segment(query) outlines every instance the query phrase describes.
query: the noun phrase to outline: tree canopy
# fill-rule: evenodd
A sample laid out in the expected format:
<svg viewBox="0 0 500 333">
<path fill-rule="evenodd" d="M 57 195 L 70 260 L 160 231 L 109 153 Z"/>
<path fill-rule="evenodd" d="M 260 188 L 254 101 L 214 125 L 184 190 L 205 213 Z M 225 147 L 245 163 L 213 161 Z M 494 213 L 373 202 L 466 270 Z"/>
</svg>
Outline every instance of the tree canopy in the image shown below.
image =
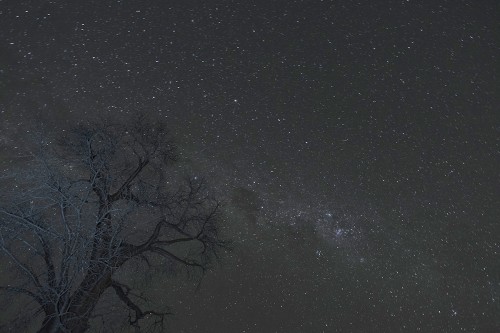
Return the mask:
<svg viewBox="0 0 500 333">
<path fill-rule="evenodd" d="M 116 277 L 132 261 L 144 265 L 146 275 L 153 261 L 160 260 L 172 270 L 182 268 L 201 273 L 210 267 L 220 250 L 228 249 L 228 243 L 220 237 L 221 213 L 221 202 L 209 194 L 205 180 L 197 177 L 186 177 L 172 171 L 171 165 L 178 159 L 178 150 L 163 122 L 138 117 L 133 121 L 122 123 L 110 121 L 85 122 L 71 129 L 54 145 L 41 140 L 38 150 L 19 172 L 2 177 L 2 196 L 0 202 L 0 250 L 2 259 L 15 274 L 11 282 L 0 287 L 2 291 L 25 295 L 34 300 L 43 316 L 39 332 L 85 332 L 96 305 L 108 288 L 129 310 L 128 323 L 137 328 L 144 319 L 160 327 L 169 310 L 144 308 L 144 301 L 134 293 L 133 288 Z"/>
</svg>

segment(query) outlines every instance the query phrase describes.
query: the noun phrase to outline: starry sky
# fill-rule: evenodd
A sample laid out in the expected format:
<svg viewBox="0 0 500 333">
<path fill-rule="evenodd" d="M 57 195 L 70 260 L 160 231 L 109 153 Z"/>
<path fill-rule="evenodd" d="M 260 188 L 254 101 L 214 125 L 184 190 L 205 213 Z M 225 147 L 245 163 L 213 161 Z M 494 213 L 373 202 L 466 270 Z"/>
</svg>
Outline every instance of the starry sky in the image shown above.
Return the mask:
<svg viewBox="0 0 500 333">
<path fill-rule="evenodd" d="M 237 246 L 222 268 L 208 274 L 196 293 L 191 282 L 173 278 L 151 281 L 150 288 L 178 313 L 169 324 L 173 332 L 372 332 L 405 331 L 443 332 L 500 330 L 500 274 L 499 89 L 500 4 L 495 0 L 375 1 L 328 0 L 204 1 L 123 1 L 0 0 L 0 161 L 5 171 L 26 153 L 25 140 L 32 125 L 43 122 L 49 135 L 57 135 L 79 120 L 104 114 L 119 119 L 138 112 L 167 119 L 184 155 L 179 166 L 208 177 L 213 189 L 227 202 L 228 233 Z"/>
</svg>

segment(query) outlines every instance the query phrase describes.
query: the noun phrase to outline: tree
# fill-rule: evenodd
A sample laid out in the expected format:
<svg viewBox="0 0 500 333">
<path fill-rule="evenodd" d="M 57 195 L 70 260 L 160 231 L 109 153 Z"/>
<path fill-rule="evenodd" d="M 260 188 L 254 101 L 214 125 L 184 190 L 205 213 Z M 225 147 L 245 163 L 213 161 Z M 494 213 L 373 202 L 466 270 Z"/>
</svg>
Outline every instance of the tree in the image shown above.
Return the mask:
<svg viewBox="0 0 500 333">
<path fill-rule="evenodd" d="M 171 264 L 173 269 L 184 268 L 202 273 L 209 268 L 220 250 L 227 249 L 227 242 L 220 238 L 221 203 L 209 194 L 204 179 L 181 177 L 169 167 L 177 160 L 177 149 L 163 123 L 150 121 L 140 117 L 127 124 L 119 124 L 108 121 L 82 124 L 69 131 L 57 145 L 45 142 L 29 164 L 30 171 L 3 178 L 3 196 L 0 202 L 0 250 L 3 256 L 2 260 L 19 273 L 14 284 L 0 286 L 0 290 L 17 294 L 23 294 L 34 300 L 44 316 L 39 332 L 83 332 L 87 330 L 91 316 L 100 298 L 107 289 L 113 290 L 117 299 L 125 304 L 129 310 L 129 324 L 139 329 L 139 322 L 146 317 L 156 317 L 156 323 L 161 323 L 168 312 L 143 308 L 139 298 L 135 297 L 131 287 L 116 278 L 119 272 L 131 261 L 138 261 L 149 267 L 157 257 Z"/>
</svg>

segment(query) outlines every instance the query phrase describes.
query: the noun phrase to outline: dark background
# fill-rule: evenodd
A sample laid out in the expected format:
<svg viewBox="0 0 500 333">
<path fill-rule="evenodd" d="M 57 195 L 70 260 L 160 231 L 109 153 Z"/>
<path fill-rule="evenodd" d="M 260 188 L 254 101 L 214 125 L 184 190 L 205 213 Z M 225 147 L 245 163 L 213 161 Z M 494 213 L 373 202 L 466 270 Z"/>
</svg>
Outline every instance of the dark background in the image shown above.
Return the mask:
<svg viewBox="0 0 500 333">
<path fill-rule="evenodd" d="M 191 281 L 152 277 L 148 286 L 178 313 L 169 324 L 173 332 L 374 332 L 405 331 L 444 332 L 471 331 L 492 332 L 500 330 L 499 123 L 499 67 L 500 3 L 486 0 L 387 1 L 50 1 L 0 0 L 0 159 L 4 172 L 20 166 L 19 161 L 28 151 L 25 137 L 42 122 L 48 135 L 56 136 L 82 119 L 104 114 L 119 119 L 138 112 L 167 119 L 184 153 L 180 166 L 207 177 L 215 191 L 226 200 L 229 236 L 235 241 L 236 251 L 228 257 L 224 266 L 208 275 L 197 293 Z"/>
</svg>

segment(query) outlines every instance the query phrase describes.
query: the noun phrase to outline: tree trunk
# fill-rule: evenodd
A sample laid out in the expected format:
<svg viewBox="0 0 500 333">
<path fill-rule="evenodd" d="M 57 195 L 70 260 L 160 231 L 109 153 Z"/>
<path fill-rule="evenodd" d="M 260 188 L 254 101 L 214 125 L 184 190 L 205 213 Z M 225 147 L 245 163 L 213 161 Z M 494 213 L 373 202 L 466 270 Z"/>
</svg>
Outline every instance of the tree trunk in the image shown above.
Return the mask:
<svg viewBox="0 0 500 333">
<path fill-rule="evenodd" d="M 38 333 L 84 333 L 89 327 L 88 322 L 93 311 L 104 291 L 111 286 L 111 278 L 112 272 L 108 271 L 96 278 L 94 274 L 88 274 L 78 289 L 74 294 L 71 301 L 71 305 L 66 313 L 60 316 L 53 313 L 46 313 L 46 316 Z"/>
<path fill-rule="evenodd" d="M 81 333 L 85 332 L 88 328 L 88 318 L 75 318 L 71 321 L 71 325 L 61 322 L 61 318 L 53 317 L 55 316 L 48 315 L 44 320 L 41 328 L 36 333 L 69 333 L 67 332 L 76 333 Z"/>
</svg>

